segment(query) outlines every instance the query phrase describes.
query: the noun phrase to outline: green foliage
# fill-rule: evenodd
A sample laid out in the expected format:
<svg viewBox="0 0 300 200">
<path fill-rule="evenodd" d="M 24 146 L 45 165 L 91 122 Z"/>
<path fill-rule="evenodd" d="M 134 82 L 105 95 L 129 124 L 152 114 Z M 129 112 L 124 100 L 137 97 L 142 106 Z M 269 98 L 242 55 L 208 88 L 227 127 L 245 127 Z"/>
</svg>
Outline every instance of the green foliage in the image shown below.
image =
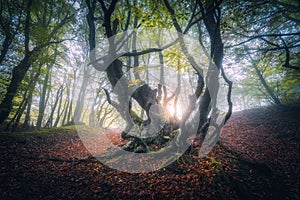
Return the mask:
<svg viewBox="0 0 300 200">
<path fill-rule="evenodd" d="M 68 21 L 70 22 L 74 22 L 75 18 L 74 8 L 70 4 L 65 1 L 61 0 L 49 0 L 42 3 L 35 2 L 31 10 L 32 26 L 30 32 L 32 37 L 31 38 L 34 44 L 43 44 L 50 41 L 54 39 L 61 39 L 65 32 L 71 29 L 67 29 L 67 25 Z"/>
<path fill-rule="evenodd" d="M 133 29 L 133 22 L 136 18 L 138 20 L 138 24 L 142 27 L 153 27 L 170 29 L 173 25 L 172 21 L 172 17 L 169 12 L 162 0 L 147 0 L 145 1 L 135 1 L 126 3 L 125 1 L 121 1 L 112 16 L 111 21 L 118 19 L 120 25 L 118 31 L 121 32 L 125 28 L 128 18 L 130 18 L 130 25 L 129 29 Z M 190 17 L 190 2 L 184 0 L 180 0 L 182 1 L 170 2 L 175 11 L 176 11 L 174 16 L 181 25 L 186 24 Z"/>
<path fill-rule="evenodd" d="M 264 100 L 273 101 L 259 80 L 257 73 L 253 67 L 255 64 L 268 85 L 275 95 L 284 103 L 299 101 L 299 70 L 291 69 L 284 67 L 288 58 L 285 45 L 288 47 L 289 55 L 289 64 L 296 67 L 300 67 L 299 56 L 299 46 L 297 46 L 300 40 L 299 34 L 291 35 L 283 35 L 299 32 L 299 23 L 300 16 L 297 7 L 299 8 L 299 2 L 294 0 L 288 1 L 262 1 L 260 2 L 252 0 L 248 1 L 238 1 L 232 0 L 224 4 L 223 10 L 224 16 L 221 25 L 227 46 L 231 46 L 234 44 L 241 44 L 227 49 L 227 53 L 231 58 L 235 58 L 237 65 L 247 78 L 243 80 L 241 86 L 244 94 Z"/>
<path fill-rule="evenodd" d="M 273 102 L 263 85 L 259 79 L 257 72 L 254 68 L 254 64 L 256 66 L 266 82 L 275 95 L 277 97 L 284 103 L 292 103 L 299 102 L 300 100 L 299 96 L 300 92 L 300 84 L 299 79 L 300 73 L 296 70 L 286 68 L 282 67 L 278 67 L 280 64 L 276 58 L 271 53 L 264 56 L 255 55 L 257 60 L 252 62 L 251 61 L 244 67 L 244 71 L 247 73 L 247 77 L 243 81 L 243 93 L 250 96 L 254 96 L 259 99 L 265 99 L 271 102 Z"/>
<path fill-rule="evenodd" d="M 179 72 L 182 70 L 186 71 L 186 69 L 187 71 L 189 66 L 190 68 L 190 62 L 189 64 L 188 60 L 181 50 L 179 44 L 177 44 L 163 51 L 163 55 L 165 60 L 168 64 L 168 67 L 172 68 L 178 71 Z"/>
<path fill-rule="evenodd" d="M 6 92 L 6 90 L 10 82 L 11 74 L 6 68 L 2 68 L 4 69 L 1 69 L 0 74 L 0 103 L 4 97 L 4 96 Z"/>
<path fill-rule="evenodd" d="M 289 63 L 294 66 L 299 66 L 300 62 L 299 47 L 300 35 L 282 36 L 268 36 L 266 35 L 286 34 L 299 31 L 300 16 L 299 11 L 299 2 L 295 0 L 285 0 L 264 1 L 244 0 L 240 1 L 231 0 L 221 2 L 221 28 L 224 45 L 228 47 L 249 40 L 244 44 L 249 52 L 241 45 L 228 48 L 224 56 L 229 56 L 231 61 L 235 60 L 237 65 L 243 66 L 231 69 L 240 73 L 232 76 L 237 79 L 242 79 L 243 84 L 237 85 L 236 93 L 257 97 L 259 99 L 270 99 L 260 83 L 256 72 L 253 68 L 252 64 L 256 65 L 269 86 L 275 94 L 283 103 L 300 101 L 299 72 L 282 67 L 286 60 L 285 44 L 289 47 L 290 58 Z M 72 73 L 71 67 L 79 69 L 83 62 L 81 58 L 87 56 L 80 53 L 74 57 L 75 62 L 69 59 L 70 53 L 69 46 L 58 45 L 57 60 L 54 56 L 56 45 L 49 42 L 59 42 L 66 38 L 74 37 L 84 43 L 88 43 L 88 27 L 86 21 L 87 8 L 84 1 L 80 3 L 80 9 L 76 10 L 72 2 L 61 0 L 51 0 L 41 1 L 34 0 L 31 8 L 30 37 L 30 49 L 48 44 L 32 57 L 31 67 L 21 84 L 14 100 L 14 108 L 12 115 L 16 113 L 19 105 L 26 96 L 24 94 L 26 90 L 34 92 L 34 100 L 38 99 L 45 76 L 49 71 L 49 66 L 53 65 L 55 73 L 50 74 L 56 80 L 63 77 L 67 79 L 49 84 L 48 90 L 57 88 L 62 82 L 68 85 L 68 91 L 73 85 L 72 80 L 78 77 Z M 117 33 L 128 30 L 132 30 L 138 26 L 139 31 L 152 27 L 163 29 L 173 29 L 173 18 L 184 29 L 190 20 L 194 5 L 190 0 L 168 1 L 175 13 L 171 15 L 162 0 L 148 0 L 142 1 L 136 0 L 118 1 L 116 8 L 112 14 L 111 19 L 112 24 L 117 19 L 119 23 Z M 10 82 L 12 69 L 23 59 L 25 51 L 24 42 L 24 36 L 25 8 L 27 1 L 14 1 L 2 0 L 1 5 L 1 27 L 0 31 L 1 45 L 6 35 L 12 34 L 13 41 L 8 53 L 0 67 L 0 100 L 1 102 Z M 162 51 L 165 66 L 182 72 L 186 72 L 190 64 L 178 44 Z M 145 37 L 137 38 L 137 44 L 141 43 L 146 46 L 137 46 L 138 50 L 144 50 L 148 48 L 162 46 L 170 42 L 171 36 L 167 34 L 158 39 L 157 32 L 149 32 Z M 97 0 L 95 12 L 96 38 L 98 47 L 103 44 L 102 40 L 106 37 L 103 25 L 103 13 Z M 190 33 L 194 38 L 199 36 L 209 52 L 210 41 L 204 23 L 200 20 L 196 29 L 196 24 L 190 29 Z M 134 71 L 144 78 L 147 70 L 146 61 Z M 30 88 L 30 82 L 36 73 L 41 73 L 36 87 Z M 201 0 L 205 8 L 211 7 L 216 1 Z M 135 79 L 130 81 L 128 86 L 141 85 L 141 79 Z M 71 92 L 67 94 L 64 90 L 64 100 L 70 98 Z M 195 11 L 201 20 L 201 14 L 198 6 Z M 199 53 L 195 57 L 206 63 Z M 255 63 L 248 58 L 250 53 Z M 193 49 L 192 52 L 200 52 L 199 49 Z M 105 1 L 105 5 L 109 5 L 111 1 Z M 267 36 L 251 39 L 260 35 Z M 139 56 L 140 60 L 148 55 Z M 35 110 L 39 106 L 35 101 Z M 152 44 L 145 44 L 149 39 Z M 107 49 L 106 43 L 101 48 Z M 55 93 L 49 96 L 50 101 Z M 156 44 L 157 40 L 162 44 Z M 66 60 L 61 62 L 60 58 Z M 93 85 L 92 89 L 97 90 Z M 107 84 L 103 83 L 100 87 Z M 77 88 L 77 82 L 74 83 Z M 137 20 L 137 24 L 133 23 Z"/>
</svg>

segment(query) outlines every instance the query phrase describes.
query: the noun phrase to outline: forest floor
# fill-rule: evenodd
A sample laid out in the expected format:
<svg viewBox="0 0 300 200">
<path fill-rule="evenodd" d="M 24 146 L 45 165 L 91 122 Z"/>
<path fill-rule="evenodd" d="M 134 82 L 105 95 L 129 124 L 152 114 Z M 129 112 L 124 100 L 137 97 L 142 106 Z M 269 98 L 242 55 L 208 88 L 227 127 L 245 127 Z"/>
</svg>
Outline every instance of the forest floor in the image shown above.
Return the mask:
<svg viewBox="0 0 300 200">
<path fill-rule="evenodd" d="M 196 154 L 188 153 L 172 164 L 160 170 L 148 173 L 131 174 L 108 168 L 92 157 L 82 144 L 74 127 L 67 127 L 41 130 L 28 133 L 0 133 L 0 199 L 113 199 L 242 199 L 289 199 L 293 200 L 300 199 L 300 107 L 287 107 L 283 108 L 267 107 L 234 113 L 223 130 L 220 141 L 205 158 L 199 158 Z M 117 136 L 113 140 L 117 140 L 121 137 Z"/>
</svg>

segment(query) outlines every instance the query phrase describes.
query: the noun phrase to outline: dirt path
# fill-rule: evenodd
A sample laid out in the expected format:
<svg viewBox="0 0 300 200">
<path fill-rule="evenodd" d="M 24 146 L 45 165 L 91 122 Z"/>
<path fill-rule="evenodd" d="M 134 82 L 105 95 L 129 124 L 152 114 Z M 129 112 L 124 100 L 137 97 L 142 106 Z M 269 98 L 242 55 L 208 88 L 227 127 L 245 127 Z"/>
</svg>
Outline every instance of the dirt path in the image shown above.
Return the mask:
<svg viewBox="0 0 300 200">
<path fill-rule="evenodd" d="M 0 133 L 0 199 L 163 199 L 289 199 L 293 200 L 300 199 L 299 191 L 300 185 L 300 108 L 295 107 L 280 109 L 268 108 L 257 109 L 235 113 L 223 130 L 220 145 L 216 145 L 213 151 L 204 159 L 199 159 L 195 154 L 188 154 L 173 164 L 156 172 L 140 174 L 131 174 L 117 171 L 104 166 L 92 157 L 82 144 L 74 129 L 68 128 L 52 130 L 42 134 L 14 134 Z"/>
</svg>

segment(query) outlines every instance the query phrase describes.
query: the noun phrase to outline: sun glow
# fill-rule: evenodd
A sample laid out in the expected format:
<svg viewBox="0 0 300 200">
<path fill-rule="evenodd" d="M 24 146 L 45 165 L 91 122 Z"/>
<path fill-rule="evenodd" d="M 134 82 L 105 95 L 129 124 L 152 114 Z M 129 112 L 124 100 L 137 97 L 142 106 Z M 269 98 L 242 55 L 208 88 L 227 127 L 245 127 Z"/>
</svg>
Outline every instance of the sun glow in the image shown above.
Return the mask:
<svg viewBox="0 0 300 200">
<path fill-rule="evenodd" d="M 176 118 L 181 119 L 183 115 L 183 111 L 182 104 L 179 100 L 176 104 L 175 106 L 175 102 L 176 101 L 172 100 L 168 102 L 165 106 L 167 112 L 170 118 L 171 117 L 178 117 Z"/>
</svg>

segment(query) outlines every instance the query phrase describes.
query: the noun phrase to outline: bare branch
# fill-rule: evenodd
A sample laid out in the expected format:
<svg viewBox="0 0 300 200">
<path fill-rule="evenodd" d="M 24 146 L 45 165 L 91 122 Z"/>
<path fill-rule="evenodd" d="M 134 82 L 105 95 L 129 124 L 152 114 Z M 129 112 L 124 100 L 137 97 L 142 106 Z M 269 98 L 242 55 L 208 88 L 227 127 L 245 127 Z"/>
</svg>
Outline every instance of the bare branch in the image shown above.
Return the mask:
<svg viewBox="0 0 300 200">
<path fill-rule="evenodd" d="M 295 67 L 297 66 L 290 65 L 290 52 L 288 47 L 286 43 L 283 38 L 280 37 L 280 40 L 283 42 L 285 51 L 286 53 L 286 57 L 285 64 L 283 66 L 287 68 L 295 69 L 296 70 L 300 70 L 300 67 Z"/>
<path fill-rule="evenodd" d="M 250 38 L 246 40 L 237 44 L 231 45 L 232 46 L 228 46 L 225 48 L 230 48 L 242 45 L 256 39 L 259 39 L 265 37 L 277 37 L 292 36 L 300 35 L 300 32 L 297 32 L 295 33 L 278 34 L 266 34 L 254 36 L 245 36 Z"/>
<path fill-rule="evenodd" d="M 180 27 L 178 22 L 175 16 L 175 12 L 174 10 L 169 3 L 168 0 L 164 0 L 165 5 L 167 8 L 172 17 L 173 24 L 175 28 L 177 31 L 178 32 L 182 33 L 182 31 L 181 27 Z"/>
<path fill-rule="evenodd" d="M 111 100 L 110 94 L 108 90 L 104 88 L 102 88 L 104 91 L 106 95 L 106 100 L 107 98 L 108 103 L 114 107 L 119 111 L 119 106 L 116 102 Z"/>
</svg>

